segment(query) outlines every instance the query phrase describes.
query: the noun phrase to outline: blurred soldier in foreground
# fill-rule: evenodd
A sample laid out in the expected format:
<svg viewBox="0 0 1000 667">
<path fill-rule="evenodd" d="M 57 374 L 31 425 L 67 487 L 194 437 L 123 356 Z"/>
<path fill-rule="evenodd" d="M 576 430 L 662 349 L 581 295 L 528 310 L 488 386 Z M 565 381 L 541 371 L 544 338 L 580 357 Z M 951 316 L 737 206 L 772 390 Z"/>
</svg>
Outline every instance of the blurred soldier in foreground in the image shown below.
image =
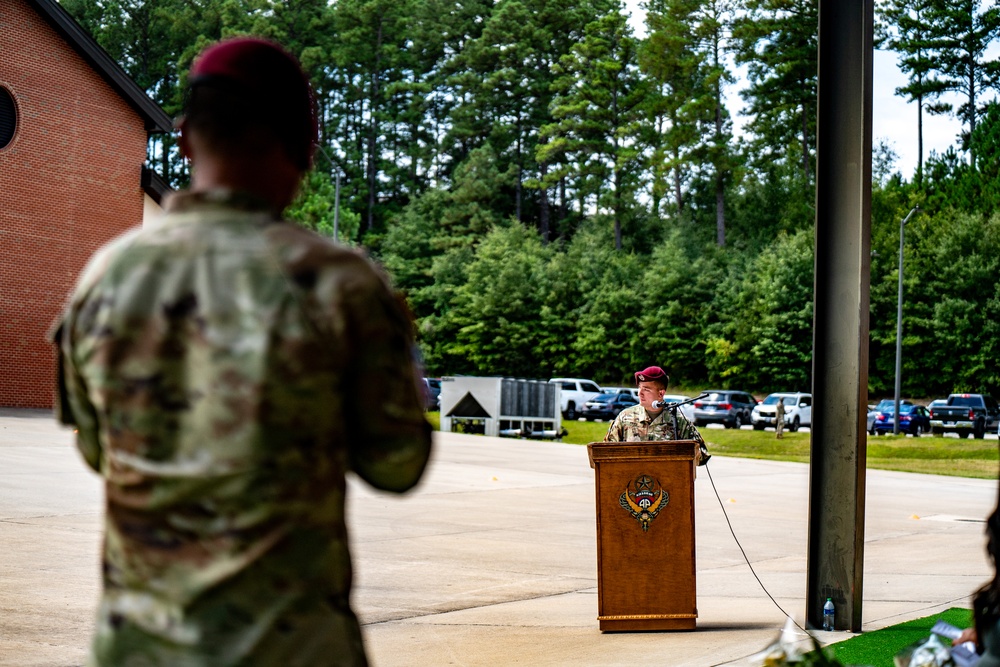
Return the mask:
<svg viewBox="0 0 1000 667">
<path fill-rule="evenodd" d="M 126 234 L 99 251 L 85 270 L 54 337 L 60 346 L 59 415 L 64 423 L 77 425 L 79 451 L 105 479 L 106 501 L 102 597 L 89 664 L 186 667 L 366 665 L 359 626 L 349 604 L 351 568 L 344 514 L 346 471 L 351 470 L 377 488 L 401 493 L 417 483 L 428 459 L 431 441 L 413 362 L 411 322 L 381 273 L 363 257 L 280 219 L 311 162 L 317 127 L 308 82 L 294 59 L 272 43 L 245 38 L 221 42 L 205 50 L 192 67 L 186 113 L 179 123 L 181 148 L 193 165 L 192 188 L 169 199 L 166 216 L 154 227 Z"/>
<path fill-rule="evenodd" d="M 710 457 L 703 439 L 696 427 L 691 424 L 678 409 L 676 416 L 676 434 L 674 430 L 674 419 L 671 412 L 660 405 L 668 385 L 669 378 L 659 366 L 651 366 L 634 374 L 638 389 L 639 404 L 622 410 L 611 425 L 605 438 L 605 442 L 626 442 L 654 440 L 693 440 L 699 443 L 698 465 L 704 465 Z"/>
</svg>

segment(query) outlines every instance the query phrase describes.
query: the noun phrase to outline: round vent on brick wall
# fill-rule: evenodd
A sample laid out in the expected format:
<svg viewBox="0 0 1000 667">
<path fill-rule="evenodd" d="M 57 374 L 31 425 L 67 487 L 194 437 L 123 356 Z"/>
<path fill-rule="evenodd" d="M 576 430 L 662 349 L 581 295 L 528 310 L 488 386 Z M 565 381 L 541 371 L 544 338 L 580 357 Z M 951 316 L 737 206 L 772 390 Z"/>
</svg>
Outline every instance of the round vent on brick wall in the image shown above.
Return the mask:
<svg viewBox="0 0 1000 667">
<path fill-rule="evenodd" d="M 15 133 L 17 122 L 17 116 L 16 109 L 13 98 L 9 91 L 0 85 L 0 149 L 5 148 L 11 141 Z"/>
</svg>

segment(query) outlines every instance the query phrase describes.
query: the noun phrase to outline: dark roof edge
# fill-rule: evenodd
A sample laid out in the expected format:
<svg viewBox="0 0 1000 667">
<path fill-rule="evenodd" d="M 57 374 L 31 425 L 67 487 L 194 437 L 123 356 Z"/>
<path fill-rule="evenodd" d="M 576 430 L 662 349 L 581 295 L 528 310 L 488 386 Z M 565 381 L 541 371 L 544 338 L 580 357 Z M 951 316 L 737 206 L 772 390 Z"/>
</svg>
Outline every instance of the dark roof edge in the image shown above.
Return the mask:
<svg viewBox="0 0 1000 667">
<path fill-rule="evenodd" d="M 28 4 L 34 8 L 70 45 L 84 60 L 90 64 L 127 103 L 143 117 L 146 131 L 168 133 L 172 131 L 172 120 L 128 75 L 72 17 L 56 0 L 27 0 Z"/>
<path fill-rule="evenodd" d="M 145 193 L 151 197 L 158 205 L 162 205 L 162 201 L 165 196 L 173 191 L 169 184 L 154 170 L 143 164 L 141 172 L 141 186 Z"/>
</svg>

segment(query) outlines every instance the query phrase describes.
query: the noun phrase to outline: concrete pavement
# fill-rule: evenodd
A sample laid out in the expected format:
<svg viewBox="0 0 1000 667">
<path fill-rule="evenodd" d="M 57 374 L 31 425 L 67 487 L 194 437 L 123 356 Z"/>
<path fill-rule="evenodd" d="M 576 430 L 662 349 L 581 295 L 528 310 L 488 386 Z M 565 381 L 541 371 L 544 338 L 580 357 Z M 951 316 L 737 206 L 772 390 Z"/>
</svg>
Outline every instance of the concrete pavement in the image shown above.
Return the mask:
<svg viewBox="0 0 1000 667">
<path fill-rule="evenodd" d="M 701 469 L 696 484 L 698 628 L 695 632 L 601 634 L 597 624 L 596 552 L 593 478 L 585 447 L 438 433 L 433 463 L 418 490 L 401 497 L 375 492 L 352 480 L 348 509 L 356 571 L 354 605 L 362 621 L 371 662 L 376 667 L 507 665 L 741 665 L 775 638 L 784 618 L 755 581 L 730 533 L 708 477 Z M 0 410 L 0 667 L 81 665 L 98 595 L 101 494 L 98 478 L 88 472 L 72 446 L 72 433 L 57 428 L 47 413 Z M 983 546 L 983 521 L 997 499 L 997 482 L 869 470 L 867 498 L 864 625 L 868 631 L 968 603 L 970 593 L 990 576 Z M 709 466 L 734 529 L 763 584 L 785 610 L 801 619 L 804 613 L 808 466 L 800 464 L 714 457 Z M 847 638 L 846 633 L 819 633 L 825 642 Z"/>
</svg>

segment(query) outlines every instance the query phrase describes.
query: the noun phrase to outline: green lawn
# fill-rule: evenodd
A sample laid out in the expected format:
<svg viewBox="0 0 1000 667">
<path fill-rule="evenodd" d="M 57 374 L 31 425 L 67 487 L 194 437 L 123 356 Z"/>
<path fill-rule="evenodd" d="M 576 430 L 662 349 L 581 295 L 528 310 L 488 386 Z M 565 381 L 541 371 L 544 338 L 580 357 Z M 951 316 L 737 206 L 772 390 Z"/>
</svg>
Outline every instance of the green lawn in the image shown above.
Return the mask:
<svg viewBox="0 0 1000 667">
<path fill-rule="evenodd" d="M 945 612 L 859 635 L 832 646 L 836 658 L 845 665 L 864 665 L 874 667 L 893 667 L 894 663 L 893 657 L 906 647 L 929 636 L 931 627 L 940 619 L 960 628 L 970 627 L 972 623 L 971 611 L 967 609 L 951 608 Z"/>
<path fill-rule="evenodd" d="M 868 437 L 867 468 L 989 479 L 997 479 L 999 460 L 997 441 L 927 436 L 918 437 L 885 435 Z M 773 430 L 757 431 L 749 429 L 734 430 L 711 428 L 704 428 L 700 431 L 708 443 L 710 452 L 717 455 L 771 460 L 802 462 L 809 462 L 810 434 L 805 432 L 791 433 L 786 431 L 782 440 L 776 440 Z M 583 444 L 603 440 L 609 426 L 608 422 L 564 421 L 563 426 L 569 433 L 561 440 L 566 443 Z M 433 411 L 428 417 L 435 429 L 439 428 L 439 414 Z"/>
</svg>

